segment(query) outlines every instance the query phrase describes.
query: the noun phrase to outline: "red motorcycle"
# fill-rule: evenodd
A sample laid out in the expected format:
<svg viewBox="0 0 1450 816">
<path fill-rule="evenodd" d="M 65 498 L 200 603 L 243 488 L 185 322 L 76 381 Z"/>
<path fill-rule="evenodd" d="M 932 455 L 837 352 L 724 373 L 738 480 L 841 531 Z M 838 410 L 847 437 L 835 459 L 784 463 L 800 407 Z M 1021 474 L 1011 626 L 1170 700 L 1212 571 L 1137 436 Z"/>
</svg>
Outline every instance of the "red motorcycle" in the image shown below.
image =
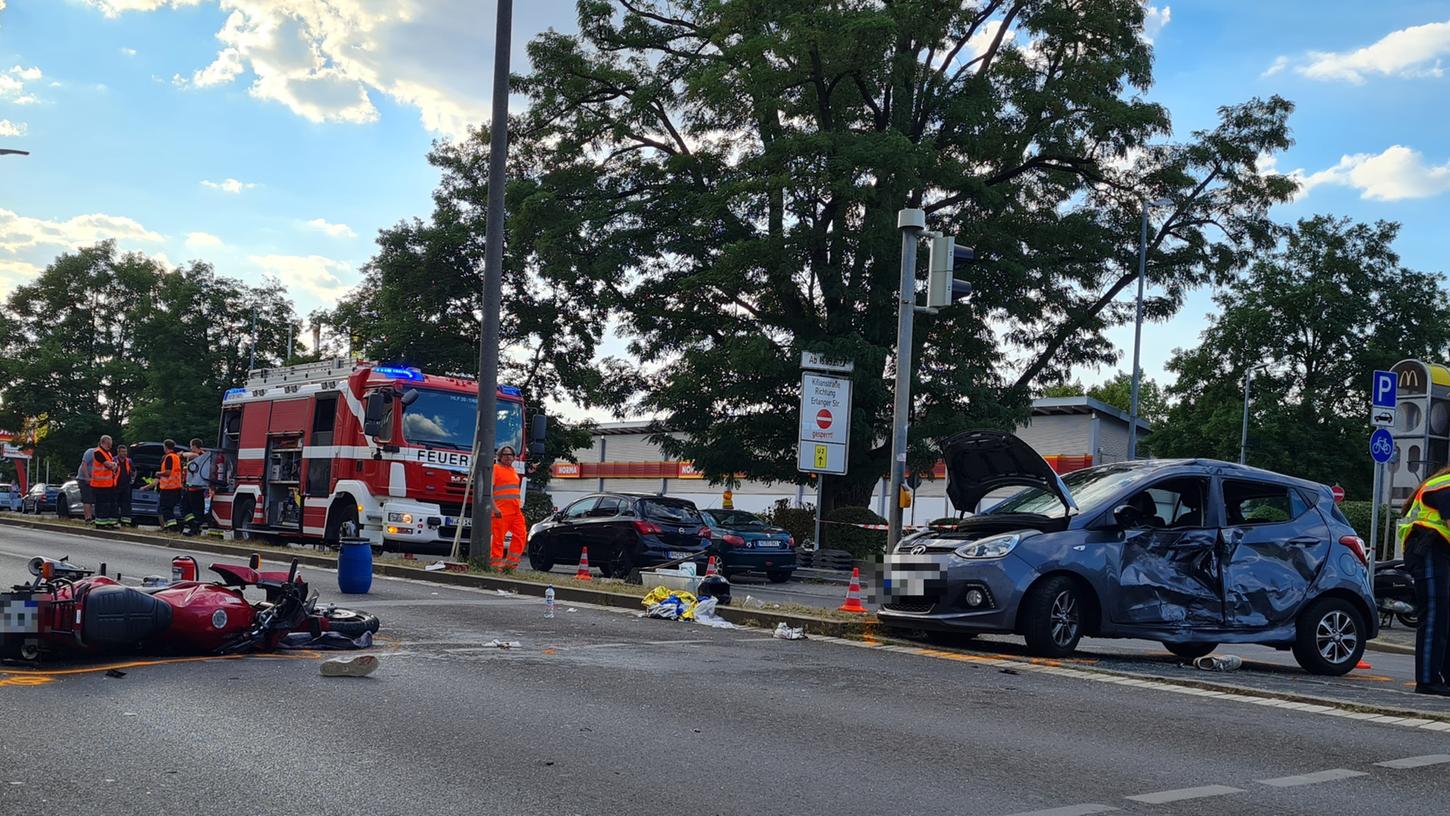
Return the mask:
<svg viewBox="0 0 1450 816">
<path fill-rule="evenodd" d="M 60 560 L 33 558 L 28 567 L 35 580 L 0 594 L 0 659 L 35 661 L 49 655 L 172 653 L 195 654 L 231 654 L 275 650 L 292 633 L 306 633 L 316 639 L 329 631 L 354 639 L 378 631 L 377 617 L 331 606 L 319 607 L 293 560 L 288 572 L 260 572 L 257 555 L 249 566 L 213 563 L 209 568 L 220 576 L 220 582 L 177 581 L 155 588 L 138 589 L 122 585 L 100 573 Z M 262 590 L 264 601 L 250 602 L 244 595 L 248 586 Z"/>
</svg>

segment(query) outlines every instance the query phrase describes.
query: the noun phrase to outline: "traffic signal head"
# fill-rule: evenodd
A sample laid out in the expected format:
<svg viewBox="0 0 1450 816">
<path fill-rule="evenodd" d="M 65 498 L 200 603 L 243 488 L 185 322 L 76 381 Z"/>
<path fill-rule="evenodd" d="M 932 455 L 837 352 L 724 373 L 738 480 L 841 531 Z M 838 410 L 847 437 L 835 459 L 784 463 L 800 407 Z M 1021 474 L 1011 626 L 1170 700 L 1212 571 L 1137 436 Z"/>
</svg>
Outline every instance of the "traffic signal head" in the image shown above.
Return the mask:
<svg viewBox="0 0 1450 816">
<path fill-rule="evenodd" d="M 927 306 L 932 307 L 946 306 L 971 293 L 972 288 L 969 282 L 953 278 L 953 274 L 958 262 L 969 262 L 975 260 L 975 253 L 971 248 L 956 245 L 954 236 L 932 237 L 929 249 L 929 272 Z"/>
</svg>

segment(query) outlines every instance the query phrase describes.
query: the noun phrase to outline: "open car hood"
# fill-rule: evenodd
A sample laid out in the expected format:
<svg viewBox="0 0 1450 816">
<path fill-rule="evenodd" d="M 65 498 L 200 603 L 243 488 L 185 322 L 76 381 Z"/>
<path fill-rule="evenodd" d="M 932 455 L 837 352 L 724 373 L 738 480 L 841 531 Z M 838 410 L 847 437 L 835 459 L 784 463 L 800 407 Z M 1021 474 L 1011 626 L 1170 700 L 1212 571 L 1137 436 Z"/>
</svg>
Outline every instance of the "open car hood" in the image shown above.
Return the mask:
<svg viewBox="0 0 1450 816">
<path fill-rule="evenodd" d="M 1009 432 L 990 430 L 965 431 L 950 438 L 945 445 L 944 454 L 948 480 L 947 493 L 953 504 L 960 511 L 975 512 L 980 501 L 990 493 L 1005 487 L 1037 487 L 1055 494 L 1064 505 L 1075 512 L 1078 508 L 1069 490 L 1058 475 L 1039 454 L 1019 438 Z"/>
</svg>

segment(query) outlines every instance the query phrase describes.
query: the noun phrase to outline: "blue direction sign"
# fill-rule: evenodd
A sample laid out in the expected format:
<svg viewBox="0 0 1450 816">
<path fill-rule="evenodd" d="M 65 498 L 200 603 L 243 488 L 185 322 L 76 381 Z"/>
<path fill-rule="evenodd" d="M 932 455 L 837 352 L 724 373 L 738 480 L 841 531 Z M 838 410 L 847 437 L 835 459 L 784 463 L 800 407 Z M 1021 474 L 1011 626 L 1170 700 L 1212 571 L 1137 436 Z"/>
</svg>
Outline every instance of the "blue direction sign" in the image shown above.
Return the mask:
<svg viewBox="0 0 1450 816">
<path fill-rule="evenodd" d="M 1377 370 L 1372 374 L 1372 386 L 1371 390 L 1372 406 L 1376 408 L 1382 408 L 1395 409 L 1397 402 L 1397 377 L 1393 372 Z"/>
<path fill-rule="evenodd" d="M 1370 438 L 1370 452 L 1373 459 L 1376 463 L 1385 464 L 1392 458 L 1394 451 L 1394 445 L 1393 438 L 1389 431 L 1383 428 L 1374 430 Z"/>
</svg>

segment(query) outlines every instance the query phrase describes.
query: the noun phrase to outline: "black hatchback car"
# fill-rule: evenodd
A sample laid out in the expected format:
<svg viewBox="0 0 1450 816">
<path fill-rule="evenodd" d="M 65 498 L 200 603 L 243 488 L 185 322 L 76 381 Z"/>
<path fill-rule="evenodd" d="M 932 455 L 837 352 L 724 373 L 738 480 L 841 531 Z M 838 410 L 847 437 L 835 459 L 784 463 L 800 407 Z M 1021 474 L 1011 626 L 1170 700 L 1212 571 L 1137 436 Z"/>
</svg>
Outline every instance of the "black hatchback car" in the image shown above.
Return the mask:
<svg viewBox="0 0 1450 816">
<path fill-rule="evenodd" d="M 1344 674 L 1355 667 L 1368 641 L 1378 633 L 1365 545 L 1334 503 L 1329 487 L 1267 471 L 1214 460 L 1152 460 L 1109 464 L 1058 476 L 1034 450 L 1009 433 L 975 430 L 956 436 L 947 444 L 948 495 L 959 510 L 984 510 L 951 526 L 904 538 L 888 559 L 880 620 L 890 627 L 960 635 L 990 632 L 1022 634 L 1032 654 L 1060 658 L 1072 653 L 1083 635 L 1154 639 L 1182 658 L 1206 655 L 1221 643 L 1258 643 L 1291 650 L 1302 667 L 1315 674 Z"/>
<path fill-rule="evenodd" d="M 593 494 L 574 502 L 532 528 L 526 549 L 533 569 L 548 571 L 556 564 L 578 564 L 583 548 L 588 547 L 590 565 L 599 568 L 606 577 L 626 577 L 632 570 L 697 555 L 703 560 L 713 535 L 699 511 L 691 501 L 654 495 L 625 493 Z"/>
</svg>

